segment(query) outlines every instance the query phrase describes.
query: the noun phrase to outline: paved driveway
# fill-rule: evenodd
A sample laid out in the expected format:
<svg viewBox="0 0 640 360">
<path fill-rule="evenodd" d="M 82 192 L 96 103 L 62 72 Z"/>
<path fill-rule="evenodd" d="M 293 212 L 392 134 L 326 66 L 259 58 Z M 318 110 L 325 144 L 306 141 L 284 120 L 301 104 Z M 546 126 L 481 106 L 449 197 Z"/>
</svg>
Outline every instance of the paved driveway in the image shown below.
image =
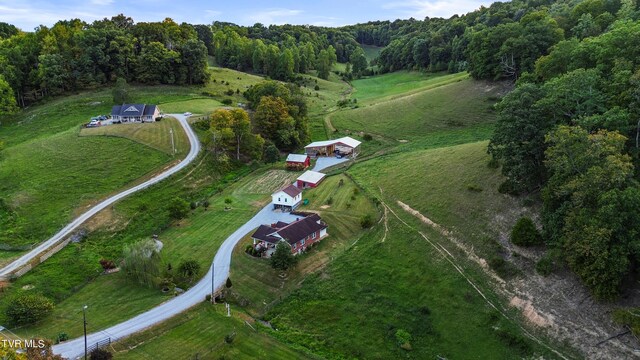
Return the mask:
<svg viewBox="0 0 640 360">
<path fill-rule="evenodd" d="M 316 163 L 313 169 L 311 170 L 316 171 L 320 171 L 326 168 L 345 162 L 349 160 L 349 158 L 345 157 L 339 159 L 335 157 L 321 157 L 317 158 Z"/>
</svg>

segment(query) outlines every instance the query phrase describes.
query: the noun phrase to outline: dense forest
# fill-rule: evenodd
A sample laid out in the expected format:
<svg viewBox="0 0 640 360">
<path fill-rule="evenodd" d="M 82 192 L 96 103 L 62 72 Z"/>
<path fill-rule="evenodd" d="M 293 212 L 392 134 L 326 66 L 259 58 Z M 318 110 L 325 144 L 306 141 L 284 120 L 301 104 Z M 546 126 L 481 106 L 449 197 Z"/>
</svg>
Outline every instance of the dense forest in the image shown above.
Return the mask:
<svg viewBox="0 0 640 360">
<path fill-rule="evenodd" d="M 199 84 L 207 80 L 207 54 L 220 66 L 264 75 L 272 79 L 294 81 L 299 74 L 315 71 L 320 78 L 327 78 L 336 62 L 348 63 L 344 78 L 405 69 L 427 71 L 468 71 L 474 79 L 513 81 L 517 87 L 498 104 L 498 123 L 488 149 L 508 179 L 499 189 L 504 193 L 541 198 L 543 235 L 549 250 L 539 264 L 542 273 L 566 263 L 599 298 L 616 298 L 628 280 L 637 273 L 640 256 L 640 187 L 637 182 L 640 150 L 640 14 L 635 0 L 519 0 L 494 4 L 460 16 L 373 22 L 333 28 L 300 25 L 266 26 L 259 24 L 247 27 L 221 22 L 204 25 L 177 24 L 170 19 L 154 23 L 137 23 L 122 15 L 88 24 L 78 20 L 60 21 L 51 28 L 42 26 L 28 33 L 0 22 L 0 115 L 48 96 L 108 84 L 120 78 L 130 82 L 148 84 Z M 261 127 L 252 143 L 293 150 L 308 138 L 305 123 L 306 107 L 295 86 L 282 86 L 272 81 L 245 93 Z M 212 119 L 213 128 L 227 139 L 214 145 L 234 150 L 238 159 L 240 152 L 252 153 L 231 136 L 232 123 L 246 123 L 231 113 L 222 113 Z M 385 47 L 369 65 L 360 44 Z"/>
</svg>

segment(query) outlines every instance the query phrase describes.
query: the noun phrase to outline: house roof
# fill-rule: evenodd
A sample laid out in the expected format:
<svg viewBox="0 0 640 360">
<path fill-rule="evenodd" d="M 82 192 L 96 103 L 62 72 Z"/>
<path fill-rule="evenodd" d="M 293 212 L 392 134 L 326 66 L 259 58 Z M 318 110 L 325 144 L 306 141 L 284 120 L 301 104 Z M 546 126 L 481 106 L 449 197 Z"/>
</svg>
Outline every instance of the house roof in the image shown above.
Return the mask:
<svg viewBox="0 0 640 360">
<path fill-rule="evenodd" d="M 288 162 L 298 162 L 302 163 L 306 161 L 308 157 L 308 155 L 304 154 L 289 154 L 286 160 Z"/>
<path fill-rule="evenodd" d="M 271 235 L 277 231 L 277 229 L 275 229 L 269 226 L 265 225 L 261 225 L 251 236 L 253 238 L 264 241 L 270 243 L 276 244 L 277 242 L 281 240 L 281 239 L 275 236 Z"/>
<path fill-rule="evenodd" d="M 332 145 L 339 143 L 346 145 L 349 147 L 355 148 L 361 144 L 361 142 L 357 140 L 350 137 L 343 137 L 341 138 L 332 140 L 320 141 L 314 142 L 304 147 L 307 148 L 320 147 L 324 147 Z"/>
<path fill-rule="evenodd" d="M 316 184 L 320 182 L 326 175 L 322 173 L 309 170 L 304 173 L 299 177 L 298 176 L 297 180 L 302 181 L 308 183 Z"/>
<path fill-rule="evenodd" d="M 274 194 L 274 195 L 281 191 L 292 197 L 295 197 L 303 192 L 299 189 L 297 187 L 293 185 L 290 185 L 280 190 Z"/>
<path fill-rule="evenodd" d="M 315 220 L 314 217 L 307 217 L 291 223 L 288 226 L 281 229 L 277 230 L 277 234 L 285 240 L 291 245 L 292 245 L 303 239 L 313 233 L 320 230 L 328 228 L 326 227 L 328 226 L 320 222 L 320 220 Z"/>
<path fill-rule="evenodd" d="M 136 104 L 123 104 L 121 105 L 113 105 L 111 113 L 113 117 L 115 115 L 120 116 L 134 116 L 153 115 L 156 109 L 156 105 Z"/>
</svg>

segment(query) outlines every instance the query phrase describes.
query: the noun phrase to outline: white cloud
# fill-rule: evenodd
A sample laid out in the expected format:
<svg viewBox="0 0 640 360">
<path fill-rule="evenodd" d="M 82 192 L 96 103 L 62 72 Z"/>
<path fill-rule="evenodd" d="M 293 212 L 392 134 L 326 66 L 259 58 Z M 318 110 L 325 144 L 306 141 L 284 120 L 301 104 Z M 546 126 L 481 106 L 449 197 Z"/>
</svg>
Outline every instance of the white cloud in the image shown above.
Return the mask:
<svg viewBox="0 0 640 360">
<path fill-rule="evenodd" d="M 103 6 L 110 5 L 115 1 L 113 0 L 91 0 L 90 3 L 94 5 Z"/>
<path fill-rule="evenodd" d="M 27 5 L 21 7 L 15 6 L 6 6 L 0 5 L 0 13 L 2 13 L 2 21 L 13 24 L 26 31 L 30 31 L 40 25 L 51 26 L 60 20 L 78 18 L 88 22 L 103 18 L 104 16 L 89 12 L 77 11 L 62 8 L 50 9 L 35 9 Z"/>
<path fill-rule="evenodd" d="M 272 25 L 270 24 L 280 25 L 288 23 L 296 23 L 295 19 L 304 12 L 302 10 L 288 9 L 270 9 L 266 10 L 247 15 L 247 23 L 261 23 L 265 25 Z"/>
<path fill-rule="evenodd" d="M 438 0 L 411 0 L 407 1 L 396 1 L 382 5 L 383 9 L 396 10 L 404 17 L 412 17 L 418 19 L 422 19 L 426 17 L 439 17 L 448 18 L 456 14 L 461 15 L 475 10 L 485 3 L 490 3 L 487 1 L 483 2 L 475 0 L 447 1 Z"/>
</svg>

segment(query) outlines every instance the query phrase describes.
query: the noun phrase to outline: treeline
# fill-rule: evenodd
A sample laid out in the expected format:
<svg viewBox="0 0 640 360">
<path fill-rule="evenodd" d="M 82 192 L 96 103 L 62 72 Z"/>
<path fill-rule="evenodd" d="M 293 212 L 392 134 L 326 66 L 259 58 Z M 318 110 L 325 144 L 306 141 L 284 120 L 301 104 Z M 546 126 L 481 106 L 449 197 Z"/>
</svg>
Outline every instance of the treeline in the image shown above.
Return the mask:
<svg viewBox="0 0 640 360">
<path fill-rule="evenodd" d="M 543 55 L 547 55 L 550 47 L 565 39 L 596 36 L 606 31 L 622 12 L 637 19 L 637 8 L 634 0 L 589 0 L 581 1 L 563 0 L 559 1 L 543 0 L 516 0 L 508 2 L 498 2 L 461 16 L 455 15 L 449 19 L 427 18 L 423 21 L 413 19 L 405 20 L 371 22 L 346 27 L 359 43 L 381 46 L 386 46 L 377 60 L 379 71 L 385 72 L 403 69 L 434 71 L 448 70 L 452 72 L 468 70 L 473 77 L 480 79 L 517 79 L 522 73 L 531 71 L 536 60 Z"/>
<path fill-rule="evenodd" d="M 228 23 L 214 22 L 212 26 L 198 26 L 198 33 L 201 39 L 207 46 L 210 55 L 214 56 L 218 65 L 242 71 L 250 71 L 268 76 L 274 79 L 290 81 L 299 73 L 305 73 L 311 70 L 318 70 L 318 76 L 327 79 L 332 67 L 337 62 L 348 62 L 354 53 L 362 50 L 353 37 L 351 33 L 335 29 L 316 27 L 287 25 L 266 27 L 259 23 L 249 27 L 243 27 Z"/>
<path fill-rule="evenodd" d="M 32 32 L 21 32 L 8 24 L 0 24 L 0 88 L 3 79 L 9 84 L 19 105 L 24 106 L 44 96 L 59 94 L 68 91 L 90 88 L 113 82 L 118 78 L 123 78 L 130 82 L 149 84 L 202 84 L 208 79 L 207 64 L 207 49 L 193 26 L 185 23 L 179 25 L 170 19 L 152 23 L 134 23 L 131 18 L 119 15 L 108 19 L 101 20 L 88 24 L 80 20 L 60 21 L 50 28 L 41 25 Z"/>
<path fill-rule="evenodd" d="M 539 264 L 539 270 L 546 272 L 566 263 L 599 298 L 608 299 L 616 297 L 637 274 L 640 257 L 640 186 L 637 181 L 640 159 L 640 27 L 635 6 L 632 2 L 623 2 L 611 23 L 602 34 L 584 37 L 578 32 L 550 48 L 550 53 L 535 60 L 531 72 L 521 76 L 514 91 L 507 95 L 498 105 L 499 120 L 488 150 L 502 165 L 502 170 L 507 179 L 499 189 L 503 192 L 518 194 L 541 194 L 543 202 L 542 214 L 543 232 L 549 251 Z"/>
<path fill-rule="evenodd" d="M 309 141 L 309 134 L 307 118 L 307 107 L 305 99 L 299 88 L 292 84 L 285 84 L 272 80 L 268 80 L 252 86 L 243 94 L 249 101 L 248 106 L 252 111 L 252 120 L 244 109 L 219 109 L 214 112 L 205 120 L 197 123 L 198 128 L 206 131 L 205 145 L 219 164 L 225 165 L 232 157 L 237 161 L 263 160 L 269 163 L 278 161 L 280 150 L 293 151 Z"/>
</svg>

